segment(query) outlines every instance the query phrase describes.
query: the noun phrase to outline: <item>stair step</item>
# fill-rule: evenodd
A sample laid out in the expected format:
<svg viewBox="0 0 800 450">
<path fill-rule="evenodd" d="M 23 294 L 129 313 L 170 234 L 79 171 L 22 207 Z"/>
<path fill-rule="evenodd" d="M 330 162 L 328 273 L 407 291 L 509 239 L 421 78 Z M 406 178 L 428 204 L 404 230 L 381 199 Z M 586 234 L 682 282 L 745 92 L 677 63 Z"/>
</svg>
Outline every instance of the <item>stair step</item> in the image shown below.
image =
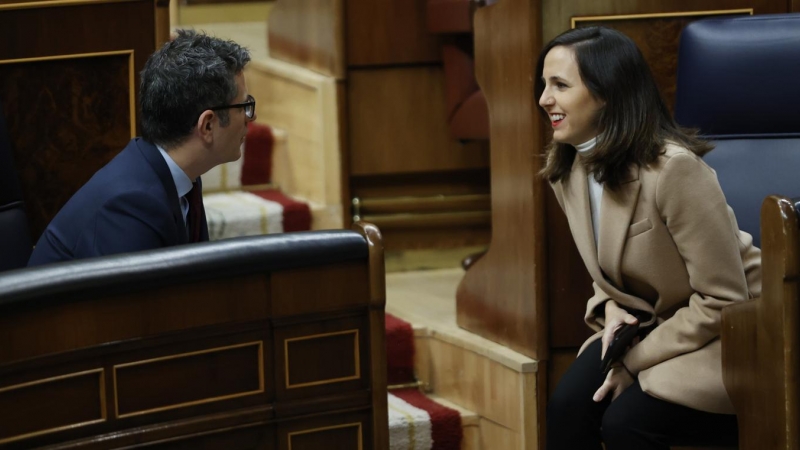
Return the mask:
<svg viewBox="0 0 800 450">
<path fill-rule="evenodd" d="M 476 413 L 466 409 L 452 402 L 433 394 L 426 395 L 432 400 L 444 406 L 458 411 L 461 417 L 461 422 L 463 434 L 461 445 L 461 450 L 480 450 L 480 416 Z"/>
</svg>

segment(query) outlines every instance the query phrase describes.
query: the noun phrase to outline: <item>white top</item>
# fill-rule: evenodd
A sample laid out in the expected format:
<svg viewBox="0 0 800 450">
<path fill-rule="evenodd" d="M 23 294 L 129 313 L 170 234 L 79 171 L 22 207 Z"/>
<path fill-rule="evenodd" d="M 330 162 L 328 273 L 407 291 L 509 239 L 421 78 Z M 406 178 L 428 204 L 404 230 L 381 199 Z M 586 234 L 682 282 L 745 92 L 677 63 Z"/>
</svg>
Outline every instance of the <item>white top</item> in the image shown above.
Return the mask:
<svg viewBox="0 0 800 450">
<path fill-rule="evenodd" d="M 157 146 L 169 169 L 176 187 L 177 192 L 182 213 L 185 225 L 186 223 L 189 206 L 188 201 L 185 197 L 193 187 L 193 184 L 191 180 L 185 173 L 174 161 L 161 146 Z"/>
<path fill-rule="evenodd" d="M 597 182 L 592 174 L 588 174 L 588 188 L 592 220 L 596 249 L 599 249 L 599 232 L 601 208 L 601 203 L 603 192 L 603 185 Z M 594 149 L 598 138 L 596 137 L 586 142 L 575 147 L 578 153 L 583 156 L 589 155 Z"/>
</svg>

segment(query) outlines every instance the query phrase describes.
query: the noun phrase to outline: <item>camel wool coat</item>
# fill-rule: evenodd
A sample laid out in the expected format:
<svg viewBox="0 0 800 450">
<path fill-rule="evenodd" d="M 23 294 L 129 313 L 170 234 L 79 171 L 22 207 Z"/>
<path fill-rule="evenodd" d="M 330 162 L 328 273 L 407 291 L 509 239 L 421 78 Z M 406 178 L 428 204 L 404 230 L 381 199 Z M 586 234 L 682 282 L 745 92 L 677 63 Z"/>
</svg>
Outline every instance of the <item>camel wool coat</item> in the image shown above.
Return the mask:
<svg viewBox="0 0 800 450">
<path fill-rule="evenodd" d="M 645 167 L 632 167 L 626 180 L 615 190 L 605 188 L 602 196 L 598 244 L 594 238 L 586 172 L 577 154 L 569 177 L 552 185 L 559 203 L 566 214 L 574 240 L 593 281 L 594 294 L 587 302 L 585 321 L 597 333 L 584 343 L 581 349 L 602 336 L 604 304 L 610 298 L 627 309 L 647 312 L 653 315 L 641 323 L 645 326 L 658 321 L 658 326 L 644 339 L 625 354 L 623 362 L 630 372 L 638 376 L 643 391 L 654 397 L 707 412 L 733 414 L 734 410 L 723 384 L 721 361 L 721 309 L 731 303 L 759 296 L 761 289 L 761 255 L 750 235 L 739 230 L 733 211 L 727 204 L 714 171 L 700 158 L 685 148 L 669 143 L 655 163 Z"/>
</svg>

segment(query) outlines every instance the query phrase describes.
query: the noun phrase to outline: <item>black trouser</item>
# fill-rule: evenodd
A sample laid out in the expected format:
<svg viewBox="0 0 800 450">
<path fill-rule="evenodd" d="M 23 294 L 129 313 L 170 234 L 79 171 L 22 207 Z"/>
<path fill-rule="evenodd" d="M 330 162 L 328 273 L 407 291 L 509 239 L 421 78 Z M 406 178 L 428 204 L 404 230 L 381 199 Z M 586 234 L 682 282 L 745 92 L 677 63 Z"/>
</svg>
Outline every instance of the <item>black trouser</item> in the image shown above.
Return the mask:
<svg viewBox="0 0 800 450">
<path fill-rule="evenodd" d="M 599 339 L 587 347 L 562 378 L 548 402 L 547 415 L 547 450 L 600 450 L 603 441 L 606 450 L 647 450 L 651 449 L 668 450 L 672 445 L 711 446 L 736 446 L 738 439 L 738 428 L 735 415 L 715 414 L 696 410 L 652 397 L 642 391 L 638 380 L 611 403 L 611 393 L 601 402 L 597 403 L 591 398 L 606 378 L 600 371 L 601 342 Z M 686 374 L 689 383 L 692 374 Z"/>
</svg>

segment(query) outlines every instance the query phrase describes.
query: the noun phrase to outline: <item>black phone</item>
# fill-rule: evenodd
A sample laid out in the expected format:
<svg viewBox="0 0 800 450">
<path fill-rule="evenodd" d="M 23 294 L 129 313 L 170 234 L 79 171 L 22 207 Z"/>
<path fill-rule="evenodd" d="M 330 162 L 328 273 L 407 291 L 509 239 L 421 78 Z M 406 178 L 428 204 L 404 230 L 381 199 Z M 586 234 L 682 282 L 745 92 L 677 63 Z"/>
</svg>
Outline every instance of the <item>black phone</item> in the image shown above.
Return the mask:
<svg viewBox="0 0 800 450">
<path fill-rule="evenodd" d="M 635 324 L 623 324 L 620 328 L 615 331 L 613 340 L 608 347 L 601 363 L 601 370 L 604 375 L 610 371 L 612 364 L 620 360 L 639 332 L 639 322 Z"/>
</svg>

